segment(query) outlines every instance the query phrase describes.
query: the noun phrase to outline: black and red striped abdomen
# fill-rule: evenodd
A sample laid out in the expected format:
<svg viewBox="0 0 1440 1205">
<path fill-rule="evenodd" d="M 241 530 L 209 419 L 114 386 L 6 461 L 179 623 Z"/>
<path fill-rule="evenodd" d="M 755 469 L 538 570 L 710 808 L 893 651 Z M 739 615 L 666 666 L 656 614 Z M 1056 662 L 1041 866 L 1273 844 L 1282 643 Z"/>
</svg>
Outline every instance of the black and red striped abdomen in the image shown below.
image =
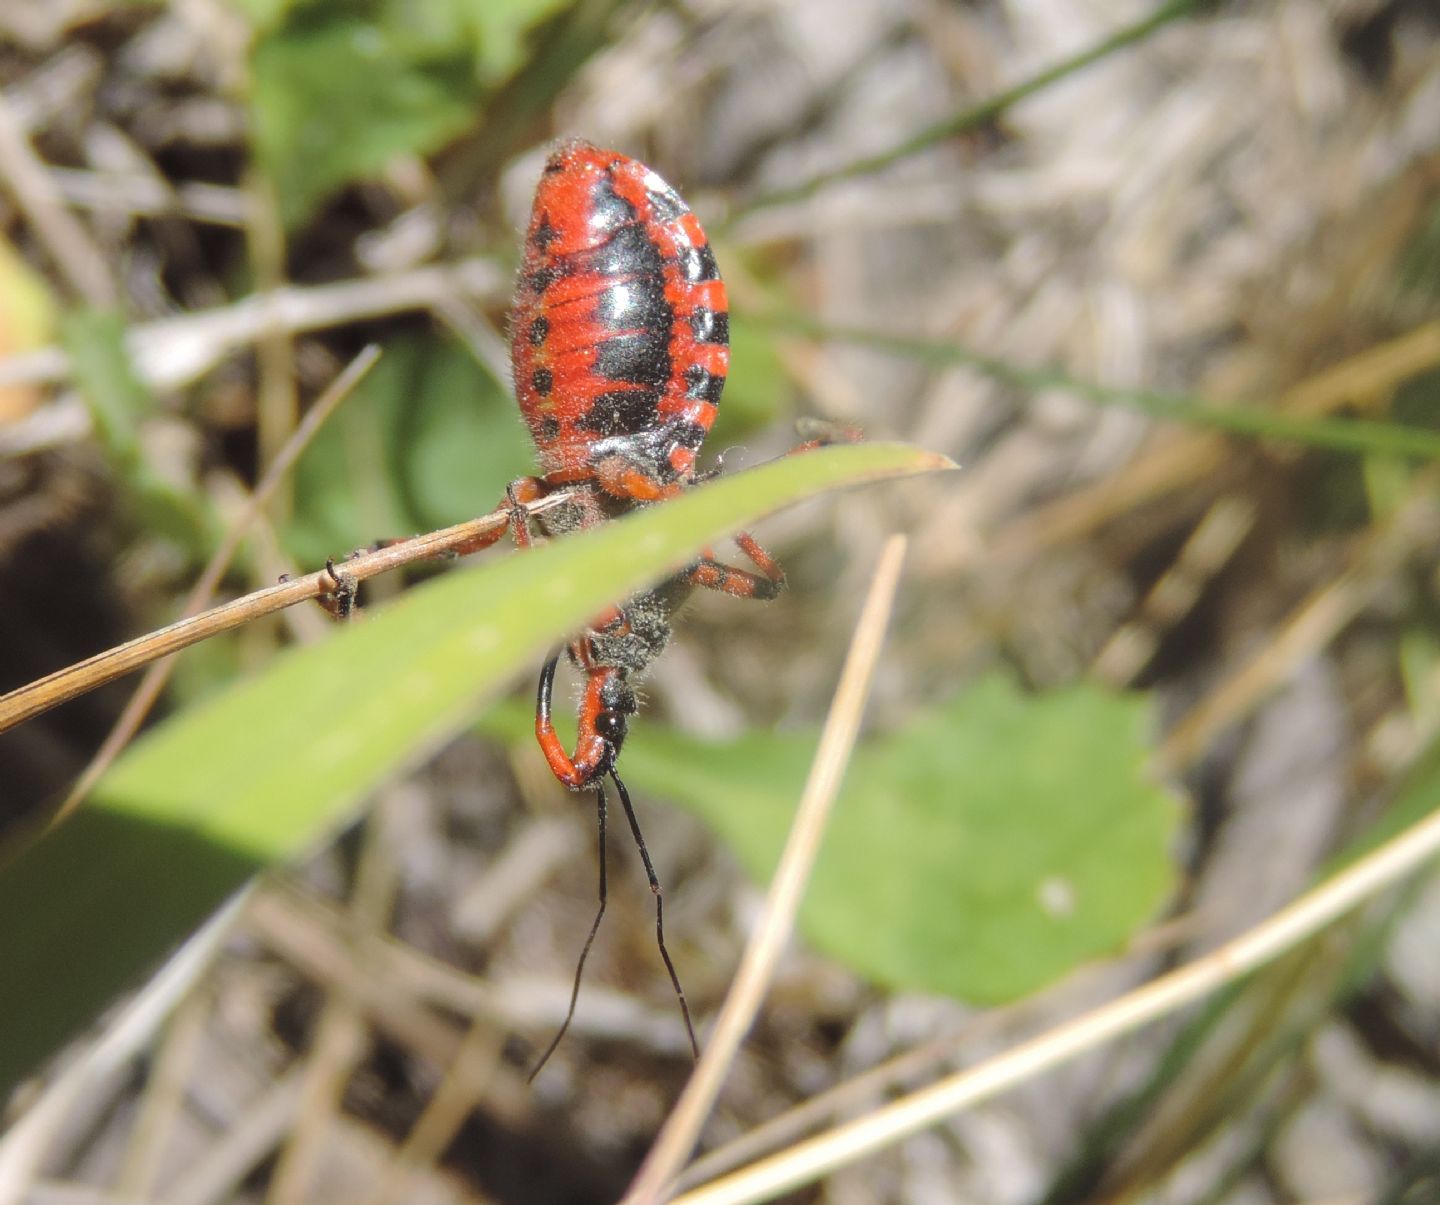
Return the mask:
<svg viewBox="0 0 1440 1205">
<path fill-rule="evenodd" d="M 727 295 L 700 222 L 672 188 L 639 161 L 575 140 L 562 145 L 548 160 L 537 189 L 512 316 L 512 363 L 520 408 L 539 452 L 542 474 L 554 483 L 592 478 L 625 497 L 660 496 L 691 477 L 698 449 L 713 423 L 729 363 Z"/>
</svg>

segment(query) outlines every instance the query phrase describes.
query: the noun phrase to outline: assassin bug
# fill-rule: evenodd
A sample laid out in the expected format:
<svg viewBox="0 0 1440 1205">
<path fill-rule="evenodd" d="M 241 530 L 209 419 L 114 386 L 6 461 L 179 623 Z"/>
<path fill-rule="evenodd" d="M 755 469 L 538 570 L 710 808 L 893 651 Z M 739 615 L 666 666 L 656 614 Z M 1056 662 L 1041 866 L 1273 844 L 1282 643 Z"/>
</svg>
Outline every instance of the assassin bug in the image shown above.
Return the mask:
<svg viewBox="0 0 1440 1205">
<path fill-rule="evenodd" d="M 540 474 L 514 480 L 506 490 L 511 534 L 522 549 L 532 543 L 532 523 L 544 537 L 584 529 L 676 494 L 697 480 L 696 455 L 716 416 L 729 362 L 727 296 L 702 225 L 675 190 L 635 159 L 576 140 L 561 144 L 544 165 L 528 229 L 511 319 L 512 364 L 519 408 L 538 452 Z M 572 790 L 595 790 L 599 825 L 599 906 L 580 956 L 566 1019 L 530 1076 L 534 1077 L 557 1047 L 573 1019 L 583 968 L 606 908 L 606 778 L 621 801 L 656 901 L 657 940 L 696 1056 L 699 1050 L 685 997 L 664 941 L 662 891 L 616 763 L 638 704 L 632 683 L 668 643 L 673 615 L 697 586 L 744 598 L 773 599 L 786 583 L 782 569 L 747 532 L 735 540 L 756 571 L 725 566 L 708 550 L 679 573 L 599 615 L 547 661 L 539 677 L 535 737 L 555 777 Z M 552 688 L 560 656 L 567 656 L 583 678 L 575 749 L 568 753 L 552 726 Z M 569 500 L 531 519 L 525 506 L 563 488 Z M 501 528 L 460 551 L 473 552 L 500 539 Z"/>
</svg>

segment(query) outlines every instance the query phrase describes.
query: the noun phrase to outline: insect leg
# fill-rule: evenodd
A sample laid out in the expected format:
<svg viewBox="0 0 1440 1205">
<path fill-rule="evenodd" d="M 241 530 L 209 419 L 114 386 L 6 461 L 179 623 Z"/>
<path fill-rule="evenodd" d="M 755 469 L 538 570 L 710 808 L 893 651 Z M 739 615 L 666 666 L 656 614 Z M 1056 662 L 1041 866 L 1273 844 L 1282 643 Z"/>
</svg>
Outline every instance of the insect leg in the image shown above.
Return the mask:
<svg viewBox="0 0 1440 1205">
<path fill-rule="evenodd" d="M 341 622 L 348 621 L 354 613 L 359 587 L 354 575 L 345 569 L 337 567 L 333 558 L 326 561 L 326 571 L 332 583 L 330 590 L 316 599 L 320 606 L 334 619 Z"/>
<path fill-rule="evenodd" d="M 858 443 L 864 441 L 864 431 L 858 426 L 815 417 L 805 417 L 796 421 L 795 429 L 804 441 L 789 451 L 790 455 L 840 443 Z"/>
<path fill-rule="evenodd" d="M 734 538 L 736 544 L 757 569 L 757 573 L 731 567 L 717 561 L 707 548 L 697 563 L 683 573 L 693 585 L 740 597 L 767 600 L 776 597 L 786 584 L 785 573 L 776 560 L 747 532 L 740 532 Z M 859 442 L 863 436 L 858 428 L 814 420 L 797 425 L 806 440 L 785 455 L 796 455 L 838 442 Z M 703 476 L 708 477 L 719 472 L 715 470 Z"/>
<path fill-rule="evenodd" d="M 725 593 L 735 597 L 767 600 L 775 598 L 785 586 L 785 572 L 774 559 L 749 533 L 741 532 L 735 536 L 735 542 L 758 569 L 757 573 L 728 566 L 716 560 L 709 549 L 704 550 L 701 559 L 683 571 L 683 575 L 692 585 Z"/>
<path fill-rule="evenodd" d="M 604 675 L 613 671 L 598 669 L 590 671 L 580 712 L 575 757 L 566 752 L 553 726 L 552 713 L 553 683 L 560 655 L 557 651 L 542 668 L 537 691 L 535 736 L 555 777 L 571 789 L 579 789 L 593 781 L 607 761 L 608 745 L 595 729 L 595 719 L 601 710 L 599 695 Z"/>
<path fill-rule="evenodd" d="M 506 489 L 505 502 L 510 514 L 507 526 L 497 527 L 477 536 L 457 547 L 452 555 L 468 555 L 489 547 L 500 540 L 507 531 L 511 533 L 517 544 L 523 548 L 530 546 L 527 515 L 524 506 L 545 496 L 550 490 L 542 479 L 535 477 L 523 477 L 512 481 Z"/>
</svg>

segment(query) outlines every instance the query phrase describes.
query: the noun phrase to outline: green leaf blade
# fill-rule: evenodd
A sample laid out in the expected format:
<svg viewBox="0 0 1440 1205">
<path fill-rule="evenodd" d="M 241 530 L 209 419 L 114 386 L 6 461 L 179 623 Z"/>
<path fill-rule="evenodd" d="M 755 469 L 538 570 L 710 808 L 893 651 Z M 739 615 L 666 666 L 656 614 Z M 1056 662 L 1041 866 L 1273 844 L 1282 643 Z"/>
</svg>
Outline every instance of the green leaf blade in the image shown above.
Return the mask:
<svg viewBox="0 0 1440 1205">
<path fill-rule="evenodd" d="M 802 928 L 815 945 L 879 984 L 907 990 L 939 992 L 986 1005 L 1014 1000 L 1054 980 L 1085 960 L 1113 952 L 1156 913 L 1174 886 L 1170 844 L 1179 812 L 1167 794 L 1143 778 L 1147 749 L 1143 703 L 1084 686 L 1029 699 L 999 676 L 984 680 L 954 701 L 857 750 L 802 911 Z M 707 745 L 669 733 L 654 733 L 626 753 L 626 772 L 633 785 L 671 797 L 707 820 L 733 846 L 751 875 L 766 880 L 774 868 L 813 747 L 812 735 L 753 734 L 725 746 Z"/>
<path fill-rule="evenodd" d="M 482 93 L 473 73 L 474 55 L 463 45 L 427 44 L 398 22 L 388 23 L 337 10 L 301 8 L 255 46 L 252 65 L 254 81 L 251 98 L 257 158 L 275 183 L 285 224 L 295 226 L 336 189 L 352 181 L 378 174 L 395 154 L 428 154 L 471 124 Z"/>
<path fill-rule="evenodd" d="M 0 1014 L 9 1019 L 0 1052 L 0 1090 L 29 1069 L 260 868 L 312 848 L 381 782 L 416 761 L 467 725 L 481 700 L 591 615 L 687 561 L 695 549 L 781 506 L 832 488 L 945 467 L 944 459 L 897 445 L 876 444 L 824 449 L 710 483 L 664 505 L 522 554 L 447 575 L 364 617 L 321 645 L 291 651 L 262 673 L 158 727 L 131 748 L 95 790 L 87 807 L 57 832 L 0 869 Z"/>
</svg>

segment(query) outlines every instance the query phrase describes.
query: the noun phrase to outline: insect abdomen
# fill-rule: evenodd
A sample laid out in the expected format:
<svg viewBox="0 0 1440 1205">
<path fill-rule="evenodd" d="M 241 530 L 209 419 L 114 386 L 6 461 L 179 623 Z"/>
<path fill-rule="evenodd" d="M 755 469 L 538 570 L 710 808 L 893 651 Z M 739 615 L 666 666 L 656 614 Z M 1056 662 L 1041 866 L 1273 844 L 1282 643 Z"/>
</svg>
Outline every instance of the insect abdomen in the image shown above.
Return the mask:
<svg viewBox="0 0 1440 1205">
<path fill-rule="evenodd" d="M 712 425 L 728 368 L 728 306 L 725 290 L 703 228 L 678 194 L 655 173 L 632 158 L 572 141 L 559 148 L 548 160 L 537 191 L 512 318 L 512 357 L 518 401 L 540 455 L 542 472 L 554 481 L 590 477 L 596 456 L 621 454 L 661 484 L 689 478 L 697 451 Z"/>
</svg>

